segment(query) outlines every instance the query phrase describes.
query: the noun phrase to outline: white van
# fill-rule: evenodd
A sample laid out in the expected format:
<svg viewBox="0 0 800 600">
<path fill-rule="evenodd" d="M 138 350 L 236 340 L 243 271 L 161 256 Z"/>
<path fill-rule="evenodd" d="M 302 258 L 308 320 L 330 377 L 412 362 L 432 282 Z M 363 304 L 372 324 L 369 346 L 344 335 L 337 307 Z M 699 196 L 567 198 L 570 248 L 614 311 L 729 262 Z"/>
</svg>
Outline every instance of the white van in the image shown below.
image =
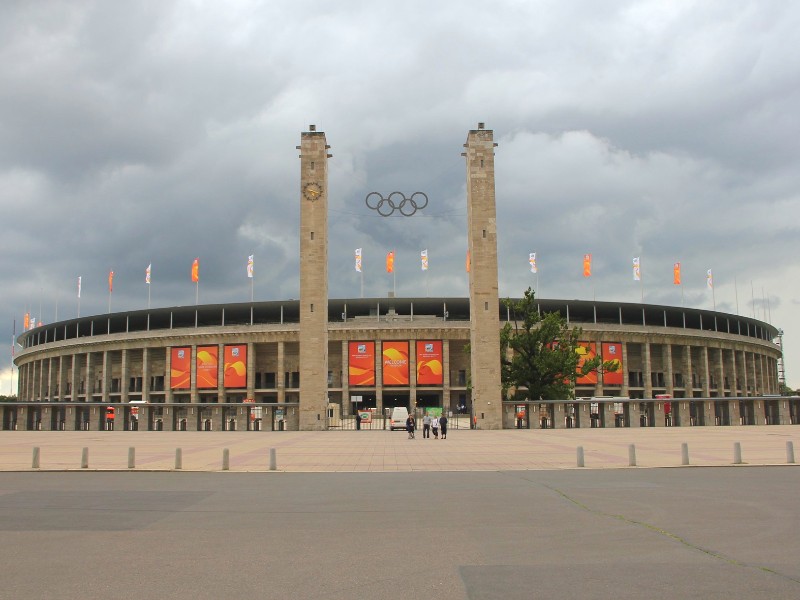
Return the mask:
<svg viewBox="0 0 800 600">
<path fill-rule="evenodd" d="M 406 421 L 409 415 L 407 407 L 394 407 L 391 414 L 390 421 L 390 430 L 394 430 L 398 429 L 405 430 L 406 426 Z"/>
</svg>

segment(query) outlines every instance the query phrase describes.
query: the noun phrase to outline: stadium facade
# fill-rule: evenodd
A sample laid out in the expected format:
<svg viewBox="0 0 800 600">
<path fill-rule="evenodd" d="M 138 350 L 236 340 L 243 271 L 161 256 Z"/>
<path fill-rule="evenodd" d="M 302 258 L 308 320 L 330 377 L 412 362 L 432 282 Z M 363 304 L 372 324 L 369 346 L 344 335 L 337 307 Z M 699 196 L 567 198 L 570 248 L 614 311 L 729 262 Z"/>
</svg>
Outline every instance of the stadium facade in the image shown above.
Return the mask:
<svg viewBox="0 0 800 600">
<path fill-rule="evenodd" d="M 468 237 L 470 264 L 470 298 L 418 298 L 328 299 L 328 148 L 325 135 L 312 127 L 300 137 L 300 300 L 161 308 L 83 317 L 37 327 L 21 334 L 15 362 L 19 375 L 18 402 L 2 405 L 2 429 L 36 430 L 318 430 L 348 421 L 353 412 L 382 415 L 393 405 L 466 415 L 471 426 L 480 428 L 728 425 L 798 423 L 798 398 L 778 398 L 779 330 L 757 319 L 711 311 L 655 305 L 586 301 L 538 300 L 541 312 L 558 312 L 583 331 L 581 353 L 619 362 L 619 371 L 578 379 L 576 401 L 553 400 L 518 404 L 501 398 L 499 330 L 511 317 L 498 298 L 493 133 L 482 126 L 469 132 L 464 154 L 467 168 Z"/>
</svg>

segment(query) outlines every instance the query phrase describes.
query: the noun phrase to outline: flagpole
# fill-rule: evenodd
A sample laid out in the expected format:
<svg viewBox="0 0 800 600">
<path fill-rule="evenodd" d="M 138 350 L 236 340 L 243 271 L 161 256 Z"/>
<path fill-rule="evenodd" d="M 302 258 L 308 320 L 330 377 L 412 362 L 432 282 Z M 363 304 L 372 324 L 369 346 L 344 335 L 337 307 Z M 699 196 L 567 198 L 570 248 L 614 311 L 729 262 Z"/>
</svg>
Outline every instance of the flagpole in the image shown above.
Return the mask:
<svg viewBox="0 0 800 600">
<path fill-rule="evenodd" d="M 363 300 L 364 296 L 364 281 L 363 266 L 363 262 L 362 264 L 362 269 L 360 272 L 361 292 L 361 297 Z"/>
<path fill-rule="evenodd" d="M 754 295 L 753 286 L 753 282 L 751 279 L 751 299 L 753 314 L 753 318 L 755 319 L 756 317 L 755 306 Z"/>
<path fill-rule="evenodd" d="M 197 282 L 196 280 L 196 306 L 199 305 L 199 278 Z"/>
</svg>

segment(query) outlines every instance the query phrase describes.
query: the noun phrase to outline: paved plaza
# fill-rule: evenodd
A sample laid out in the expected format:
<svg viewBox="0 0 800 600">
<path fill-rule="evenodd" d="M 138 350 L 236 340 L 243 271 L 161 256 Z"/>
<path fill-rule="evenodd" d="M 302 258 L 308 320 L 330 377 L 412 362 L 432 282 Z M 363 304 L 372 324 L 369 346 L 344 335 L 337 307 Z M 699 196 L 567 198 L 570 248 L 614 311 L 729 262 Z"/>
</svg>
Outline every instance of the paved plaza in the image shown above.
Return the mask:
<svg viewBox="0 0 800 600">
<path fill-rule="evenodd" d="M 421 430 L 412 441 L 404 431 L 252 432 L 1 432 L 0 437 L 0 471 L 31 470 L 33 448 L 39 447 L 40 470 L 80 470 L 83 448 L 88 449 L 88 470 L 128 470 L 129 449 L 134 447 L 134 469 L 139 470 L 171 470 L 175 468 L 176 448 L 181 450 L 181 468 L 188 471 L 222 471 L 224 449 L 228 450 L 230 471 L 269 471 L 270 450 L 275 449 L 276 470 L 282 472 L 362 472 L 552 470 L 577 468 L 577 447 L 583 447 L 585 469 L 629 468 L 631 457 L 629 446 L 634 445 L 636 468 L 682 466 L 682 444 L 687 444 L 690 466 L 727 466 L 735 463 L 734 444 L 739 443 L 742 465 L 787 465 L 787 442 L 791 442 L 800 461 L 800 426 L 744 427 L 648 428 L 548 430 L 450 430 L 447 440 L 423 439 Z"/>
</svg>

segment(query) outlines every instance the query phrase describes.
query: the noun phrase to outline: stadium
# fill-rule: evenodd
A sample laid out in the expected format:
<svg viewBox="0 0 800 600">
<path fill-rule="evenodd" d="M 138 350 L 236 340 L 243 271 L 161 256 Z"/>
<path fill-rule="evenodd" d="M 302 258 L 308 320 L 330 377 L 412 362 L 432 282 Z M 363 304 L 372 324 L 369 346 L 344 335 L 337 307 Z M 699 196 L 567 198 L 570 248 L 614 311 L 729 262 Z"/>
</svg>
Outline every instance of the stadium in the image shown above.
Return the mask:
<svg viewBox="0 0 800 600">
<path fill-rule="evenodd" d="M 576 399 L 517 403 L 501 398 L 499 330 L 511 317 L 498 296 L 493 134 L 481 125 L 469 132 L 466 145 L 470 298 L 329 298 L 327 260 L 327 145 L 325 135 L 312 126 L 300 136 L 300 300 L 159 308 L 82 317 L 34 327 L 17 338 L 18 401 L 1 406 L 3 430 L 136 430 L 243 431 L 314 430 L 355 427 L 355 412 L 364 428 L 385 428 L 388 411 L 395 406 L 450 415 L 454 426 L 486 429 L 754 425 L 798 423 L 799 399 L 780 397 L 780 331 L 757 319 L 706 310 L 646 304 L 538 299 L 540 313 L 555 312 L 582 329 L 580 352 L 618 362 L 620 369 L 577 379 Z"/>
</svg>

